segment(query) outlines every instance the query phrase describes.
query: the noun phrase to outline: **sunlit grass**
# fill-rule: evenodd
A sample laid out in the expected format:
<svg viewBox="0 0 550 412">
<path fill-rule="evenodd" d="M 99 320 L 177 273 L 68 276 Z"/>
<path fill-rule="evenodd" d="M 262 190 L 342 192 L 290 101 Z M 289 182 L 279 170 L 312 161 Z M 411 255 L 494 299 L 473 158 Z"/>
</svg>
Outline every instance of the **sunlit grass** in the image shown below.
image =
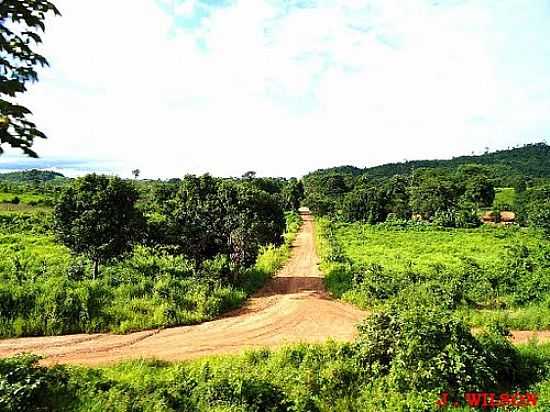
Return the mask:
<svg viewBox="0 0 550 412">
<path fill-rule="evenodd" d="M 428 227 L 400 229 L 379 225 L 332 223 L 325 219 L 317 219 L 317 240 L 327 287 L 334 296 L 368 310 L 373 310 L 385 303 L 385 298 L 374 298 L 372 294 L 380 296 L 385 286 L 383 280 L 366 281 L 360 284 L 355 283 L 354 278 L 359 267 L 380 267 L 383 275 L 397 279 L 399 287 L 408 289 L 402 293 L 415 293 L 414 290 L 432 279 L 436 281 L 426 288 L 444 288 L 451 282 L 465 282 L 463 288 L 452 293 L 465 293 L 456 314 L 472 326 L 483 326 L 497 321 L 513 329 L 538 330 L 550 329 L 550 294 L 545 296 L 549 273 L 541 266 L 536 273 L 539 279 L 533 277 L 519 280 L 515 290 L 500 292 L 500 278 L 506 279 L 509 269 L 506 265 L 511 250 L 521 244 L 535 251 L 541 245 L 548 247 L 548 242 L 529 230 L 512 227 L 484 227 L 477 229 L 450 229 L 446 230 Z M 516 294 L 523 292 L 529 288 L 533 301 L 518 305 Z M 390 288 L 390 299 L 401 291 Z M 526 260 L 524 265 L 533 265 Z M 412 284 L 414 278 L 421 279 Z M 544 258 L 539 258 L 539 262 L 544 262 Z"/>
</svg>

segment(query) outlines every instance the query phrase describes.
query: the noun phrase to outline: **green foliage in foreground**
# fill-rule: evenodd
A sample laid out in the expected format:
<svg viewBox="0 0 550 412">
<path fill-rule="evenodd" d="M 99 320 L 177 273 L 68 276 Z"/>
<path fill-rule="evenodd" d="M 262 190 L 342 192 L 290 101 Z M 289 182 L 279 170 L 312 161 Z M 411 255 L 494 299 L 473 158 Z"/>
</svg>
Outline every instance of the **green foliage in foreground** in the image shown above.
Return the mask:
<svg viewBox="0 0 550 412">
<path fill-rule="evenodd" d="M 158 361 L 131 361 L 112 367 L 97 369 L 66 367 L 45 368 L 37 366 L 35 358 L 29 356 L 0 360 L 0 410 L 127 411 L 377 411 L 425 411 L 438 410 L 436 402 L 441 392 L 449 392 L 450 398 L 460 400 L 464 391 L 540 391 L 540 402 L 536 410 L 546 410 L 550 398 L 543 396 L 550 391 L 550 345 L 539 346 L 534 344 L 516 349 L 506 339 L 498 326 L 476 337 L 471 334 L 466 326 L 434 303 L 412 298 L 392 305 L 370 318 L 362 325 L 356 342 L 344 344 L 300 345 L 286 347 L 276 351 L 258 350 L 231 357 L 214 357 L 196 361 L 171 364 Z"/>
<path fill-rule="evenodd" d="M 318 244 L 327 286 L 333 295 L 365 308 L 372 309 L 405 295 L 428 293 L 434 295 L 450 309 L 459 311 L 465 320 L 475 326 L 488 324 L 493 320 L 498 320 L 515 329 L 550 329 L 550 243 L 539 236 L 536 232 L 525 229 L 489 227 L 469 230 L 444 230 L 425 224 L 406 222 L 402 225 L 389 223 L 384 225 L 348 224 L 332 223 L 324 218 L 317 221 Z"/>
<path fill-rule="evenodd" d="M 21 225 L 16 232 L 17 223 L 28 224 L 25 220 L 13 222 L 8 218 L 4 228 L 14 227 L 14 232 L 4 231 L 0 236 L 0 336 L 32 336 L 101 331 L 126 332 L 152 328 L 191 324 L 211 319 L 226 311 L 240 306 L 248 295 L 260 287 L 284 262 L 289 255 L 289 246 L 299 226 L 299 219 L 296 214 L 288 214 L 288 233 L 284 244 L 277 248 L 269 246 L 263 248 L 255 266 L 240 271 L 234 283 L 227 283 L 227 273 L 231 269 L 228 259 L 222 256 L 205 261 L 199 268 L 181 256 L 172 256 L 161 248 L 137 247 L 128 259 L 105 266 L 101 277 L 94 280 L 87 259 L 72 257 L 67 248 L 55 243 L 52 236 L 23 231 Z M 0 229 L 4 219 L 0 217 Z"/>
<path fill-rule="evenodd" d="M 35 51 L 42 42 L 41 36 L 45 29 L 45 21 L 48 14 L 60 15 L 54 4 L 46 0 L 35 0 L 31 2 L 24 2 L 13 0 L 3 0 L 0 4 L 0 14 L 2 21 L 0 28 L 0 49 L 2 53 L 2 69 L 0 73 L 0 156 L 4 151 L 2 145 L 8 145 L 14 148 L 19 148 L 27 155 L 37 158 L 37 154 L 31 149 L 34 138 L 45 138 L 44 134 L 37 129 L 35 124 L 30 119 L 31 110 L 14 102 L 14 98 L 27 91 L 27 84 L 38 80 L 37 68 L 47 66 L 47 60 Z"/>
</svg>

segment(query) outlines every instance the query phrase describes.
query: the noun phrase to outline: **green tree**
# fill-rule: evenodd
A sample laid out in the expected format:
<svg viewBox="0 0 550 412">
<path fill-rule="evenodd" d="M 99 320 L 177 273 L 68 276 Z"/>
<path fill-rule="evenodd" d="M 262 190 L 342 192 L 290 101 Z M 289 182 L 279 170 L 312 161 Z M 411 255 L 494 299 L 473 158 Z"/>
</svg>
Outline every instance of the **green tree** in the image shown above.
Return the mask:
<svg viewBox="0 0 550 412">
<path fill-rule="evenodd" d="M 550 237 L 550 200 L 546 200 L 546 201 L 532 205 L 528 215 L 529 223 L 534 228 L 542 230 L 546 237 Z"/>
<path fill-rule="evenodd" d="M 364 221 L 373 224 L 382 222 L 386 219 L 387 215 L 386 207 L 387 199 L 383 190 L 373 187 L 366 189 L 358 189 L 346 194 L 343 201 L 342 208 L 342 213 L 345 220 L 350 221 Z"/>
<path fill-rule="evenodd" d="M 318 192 L 311 192 L 306 195 L 304 200 L 304 204 L 309 208 L 314 215 L 320 216 L 333 214 L 336 212 L 338 204 L 336 200 Z"/>
<path fill-rule="evenodd" d="M 283 179 L 264 177 L 266 178 L 250 177 L 243 177 L 241 183 L 244 183 L 251 187 L 273 194 L 280 193 L 282 189 L 284 183 Z"/>
<path fill-rule="evenodd" d="M 362 188 L 353 191 L 345 195 L 342 204 L 342 210 L 343 218 L 347 221 L 367 221 L 369 213 L 368 204 L 369 201 L 367 189 L 362 189 Z"/>
<path fill-rule="evenodd" d="M 173 202 L 172 210 L 168 212 L 168 233 L 169 242 L 176 247 L 178 251 L 193 260 L 197 266 L 205 260 L 213 257 L 222 251 L 225 244 L 223 239 L 224 227 L 224 218 L 227 213 L 227 206 L 219 196 L 219 182 L 208 174 L 200 177 L 188 175 L 183 180 Z"/>
<path fill-rule="evenodd" d="M 538 186 L 532 187 L 523 192 L 517 194 L 514 205 L 514 209 L 517 214 L 517 221 L 523 225 L 527 225 L 536 226 L 538 221 L 541 221 L 541 214 L 550 198 L 550 184 L 543 184 Z"/>
<path fill-rule="evenodd" d="M 42 42 L 41 34 L 45 29 L 44 20 L 49 12 L 59 15 L 59 11 L 51 2 L 44 0 L 23 1 L 19 0 L 2 0 L 0 4 L 0 144 L 0 156 L 3 152 L 2 144 L 6 144 L 15 148 L 19 148 L 28 156 L 37 157 L 37 155 L 31 148 L 34 139 L 47 137 L 27 118 L 31 113 L 29 109 L 13 102 L 13 98 L 27 91 L 27 83 L 39 80 L 36 67 L 49 65 L 47 60 L 32 49 Z"/>
<path fill-rule="evenodd" d="M 403 219 L 409 219 L 411 216 L 409 190 L 410 181 L 408 177 L 404 176 L 396 175 L 385 182 L 383 186 L 385 193 L 385 199 L 387 199 L 387 206 L 386 204 L 387 213 L 392 213 L 397 217 Z"/>
<path fill-rule="evenodd" d="M 332 196 L 339 196 L 345 194 L 349 190 L 344 175 L 335 174 L 333 175 L 325 176 L 323 184 L 325 190 L 325 194 Z"/>
<path fill-rule="evenodd" d="M 283 207 L 287 210 L 298 210 L 299 207 L 304 196 L 304 188 L 302 182 L 292 177 L 286 184 L 283 188 L 281 194 L 283 201 Z"/>
<path fill-rule="evenodd" d="M 436 212 L 445 212 L 451 210 L 463 193 L 463 190 L 452 177 L 444 173 L 440 174 L 436 170 L 420 169 L 413 174 L 410 190 L 410 205 L 414 213 L 419 213 L 426 219 L 430 220 L 435 216 Z"/>
<path fill-rule="evenodd" d="M 60 198 L 54 209 L 54 228 L 58 239 L 75 253 L 86 255 L 92 260 L 94 269 L 94 279 L 98 275 L 100 263 L 121 257 L 125 254 L 131 252 L 134 244 L 139 238 L 143 222 L 143 216 L 136 206 L 138 198 L 138 193 L 132 184 L 116 177 L 111 178 L 106 176 L 91 174 L 77 180 L 61 194 Z"/>
<path fill-rule="evenodd" d="M 468 178 L 464 183 L 465 191 L 463 197 L 463 201 L 472 202 L 479 207 L 488 207 L 492 205 L 495 198 L 495 190 L 493 185 L 486 176 L 479 175 Z"/>
<path fill-rule="evenodd" d="M 523 176 L 517 176 L 517 177 L 513 179 L 513 186 L 515 190 L 516 193 L 522 193 L 526 191 L 527 189 L 527 179 Z"/>
<path fill-rule="evenodd" d="M 280 204 L 274 196 L 266 192 L 255 190 L 245 186 L 230 185 L 226 184 L 223 188 L 222 197 L 233 200 L 228 202 L 228 212 L 225 218 L 225 230 L 229 256 L 232 262 L 238 267 L 247 267 L 255 263 L 261 246 L 265 246 L 270 244 L 277 245 L 282 243 L 282 237 L 285 227 L 284 212 Z"/>
<path fill-rule="evenodd" d="M 260 246 L 270 244 L 281 244 L 285 224 L 284 213 L 276 196 L 253 187 L 245 182 L 223 181 L 205 175 L 200 177 L 186 176 L 177 194 L 165 210 L 167 217 L 168 242 L 178 251 L 194 261 L 197 267 L 206 260 L 221 254 L 228 256 L 236 267 L 247 267 L 255 262 Z"/>
</svg>

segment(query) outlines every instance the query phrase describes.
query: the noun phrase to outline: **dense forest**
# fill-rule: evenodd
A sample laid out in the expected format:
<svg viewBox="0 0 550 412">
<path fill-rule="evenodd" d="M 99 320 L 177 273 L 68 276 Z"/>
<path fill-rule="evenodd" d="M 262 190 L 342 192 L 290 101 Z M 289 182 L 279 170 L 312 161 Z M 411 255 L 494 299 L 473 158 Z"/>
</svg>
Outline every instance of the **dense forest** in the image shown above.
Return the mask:
<svg viewBox="0 0 550 412">
<path fill-rule="evenodd" d="M 362 221 L 370 223 L 382 223 L 389 219 L 420 220 L 438 224 L 445 227 L 477 227 L 488 212 L 494 223 L 499 223 L 502 211 L 514 212 L 513 220 L 522 224 L 530 224 L 545 228 L 545 215 L 549 206 L 548 190 L 550 182 L 546 171 L 550 160 L 550 147 L 542 143 L 475 157 L 460 157 L 446 161 L 423 161 L 381 166 L 362 170 L 348 166 L 317 171 L 304 176 L 305 202 L 316 215 L 327 215 L 342 221 Z"/>
<path fill-rule="evenodd" d="M 497 181 L 497 185 L 505 187 L 512 186 L 518 176 L 526 178 L 550 178 L 550 146 L 545 143 L 535 143 L 516 148 L 490 152 L 481 155 L 461 156 L 446 160 L 418 160 L 384 164 L 379 166 L 369 167 L 363 169 L 352 166 L 343 166 L 319 170 L 308 175 L 305 177 L 333 174 L 355 176 L 366 175 L 372 178 L 387 178 L 396 175 L 410 175 L 418 168 L 430 168 L 453 169 L 469 164 L 480 164 L 488 167 L 490 178 Z"/>
</svg>

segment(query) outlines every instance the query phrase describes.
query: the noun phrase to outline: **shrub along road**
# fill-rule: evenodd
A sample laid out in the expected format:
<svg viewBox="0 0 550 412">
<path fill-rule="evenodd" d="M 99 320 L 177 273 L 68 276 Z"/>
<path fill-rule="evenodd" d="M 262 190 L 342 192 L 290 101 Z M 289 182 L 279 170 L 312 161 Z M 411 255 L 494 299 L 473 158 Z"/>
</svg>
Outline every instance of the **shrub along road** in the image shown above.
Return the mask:
<svg viewBox="0 0 550 412">
<path fill-rule="evenodd" d="M 339 341 L 351 341 L 356 335 L 355 324 L 367 315 L 350 305 L 331 299 L 324 287 L 321 273 L 317 267 L 318 259 L 315 249 L 312 217 L 306 213 L 303 225 L 294 243 L 291 257 L 283 269 L 242 308 L 232 312 L 217 320 L 197 325 L 134 333 L 126 335 L 101 334 L 9 339 L 0 341 L 0 358 L 23 352 L 37 353 L 46 357 L 43 363 L 48 364 L 64 363 L 86 365 L 102 365 L 126 359 L 139 358 L 156 358 L 170 361 L 196 358 L 201 356 L 240 352 L 244 349 L 264 347 L 274 348 L 288 343 L 306 342 L 311 343 L 324 341 L 330 338 Z"/>
</svg>

